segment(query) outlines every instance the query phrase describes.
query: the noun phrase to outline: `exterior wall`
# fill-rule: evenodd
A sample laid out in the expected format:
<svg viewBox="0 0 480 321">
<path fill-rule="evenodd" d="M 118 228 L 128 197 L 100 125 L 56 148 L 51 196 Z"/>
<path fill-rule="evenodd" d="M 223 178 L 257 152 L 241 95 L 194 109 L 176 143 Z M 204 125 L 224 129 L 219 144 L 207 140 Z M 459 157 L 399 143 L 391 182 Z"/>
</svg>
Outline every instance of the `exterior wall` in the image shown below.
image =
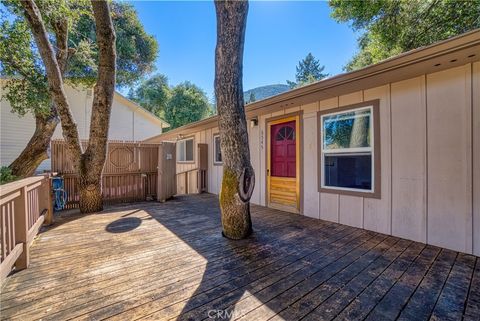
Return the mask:
<svg viewBox="0 0 480 321">
<path fill-rule="evenodd" d="M 5 100 L 1 100 L 1 140 L 0 144 L 1 148 L 1 165 L 5 166 L 9 164 L 19 155 L 30 139 L 35 129 L 35 122 L 34 118 L 30 113 L 22 117 L 18 117 L 18 115 L 11 112 L 10 104 Z M 109 132 L 109 139 L 114 140 L 139 141 L 162 132 L 161 126 L 148 117 L 144 116 L 143 112 L 134 110 L 118 99 L 114 99 L 113 104 Z M 79 133 L 81 139 L 87 139 L 89 134 L 89 127 L 93 94 L 88 90 L 80 90 L 70 87 L 66 87 L 66 92 L 73 116 L 76 122 Z M 59 123 L 53 135 L 53 139 L 62 139 L 62 130 Z M 37 171 L 50 170 L 50 159 L 47 159 L 39 167 Z"/>
<path fill-rule="evenodd" d="M 255 204 L 265 205 L 266 199 L 265 119 L 302 110 L 302 142 L 303 154 L 302 211 L 303 215 L 335 222 L 474 254 L 480 255 L 480 61 L 475 63 L 355 92 L 260 116 L 257 127 L 249 127 L 251 160 L 256 172 L 256 184 L 252 199 Z M 374 99 L 380 99 L 381 198 L 377 199 L 318 192 L 318 141 L 317 112 Z M 214 128 L 199 131 L 195 134 L 196 142 L 209 144 L 208 192 L 216 194 L 220 191 L 222 167 L 213 165 L 213 135 L 218 130 Z M 195 168 L 196 164 L 184 165 L 177 164 L 177 171 Z"/>
<path fill-rule="evenodd" d="M 480 256 L 480 62 L 475 62 L 472 67 L 472 117 L 473 159 L 473 203 L 473 222 L 472 226 L 473 230 L 473 253 L 478 256 Z"/>
<path fill-rule="evenodd" d="M 177 189 L 178 193 L 182 193 L 186 190 L 183 186 L 185 180 L 184 173 L 199 168 L 199 161 L 197 145 L 201 143 L 208 144 L 208 168 L 207 192 L 215 194 L 219 194 L 221 186 L 221 182 L 223 177 L 223 166 L 213 164 L 214 157 L 213 140 L 213 136 L 218 133 L 218 128 L 215 127 L 197 132 L 193 135 L 194 139 L 194 162 L 190 163 L 181 163 L 177 162 L 176 168 L 177 178 Z M 189 174 L 189 180 L 190 184 L 196 184 L 196 179 Z M 194 190 L 191 185 L 190 190 Z M 188 136 L 184 138 L 191 137 L 192 136 Z"/>
<path fill-rule="evenodd" d="M 20 154 L 24 146 L 26 146 L 34 132 L 35 128 L 35 121 L 32 115 L 29 113 L 22 117 L 19 117 L 17 113 L 12 113 L 10 105 L 7 101 L 0 100 L 0 111 L 1 109 L 0 119 L 1 123 L 0 128 L 0 162 L 1 166 L 7 166 Z M 0 91 L 2 87 L 0 84 Z"/>
</svg>

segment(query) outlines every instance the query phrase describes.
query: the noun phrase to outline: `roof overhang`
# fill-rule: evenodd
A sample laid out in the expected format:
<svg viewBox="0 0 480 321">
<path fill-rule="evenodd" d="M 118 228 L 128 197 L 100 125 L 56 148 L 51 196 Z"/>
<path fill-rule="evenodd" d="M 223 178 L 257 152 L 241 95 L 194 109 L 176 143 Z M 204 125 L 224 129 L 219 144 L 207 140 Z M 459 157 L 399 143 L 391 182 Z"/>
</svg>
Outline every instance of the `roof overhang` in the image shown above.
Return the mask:
<svg viewBox="0 0 480 321">
<path fill-rule="evenodd" d="M 342 74 L 259 101 L 246 105 L 246 118 L 252 118 L 263 114 L 272 113 L 285 108 L 290 108 L 326 99 L 399 81 L 467 64 L 480 60 L 480 28 L 476 30 L 424 47 L 410 51 L 356 71 Z M 145 142 L 158 142 L 166 140 L 174 140 L 179 134 L 186 135 L 204 129 L 212 128 L 218 126 L 218 115 L 180 127 L 160 135 L 145 139 Z"/>
</svg>

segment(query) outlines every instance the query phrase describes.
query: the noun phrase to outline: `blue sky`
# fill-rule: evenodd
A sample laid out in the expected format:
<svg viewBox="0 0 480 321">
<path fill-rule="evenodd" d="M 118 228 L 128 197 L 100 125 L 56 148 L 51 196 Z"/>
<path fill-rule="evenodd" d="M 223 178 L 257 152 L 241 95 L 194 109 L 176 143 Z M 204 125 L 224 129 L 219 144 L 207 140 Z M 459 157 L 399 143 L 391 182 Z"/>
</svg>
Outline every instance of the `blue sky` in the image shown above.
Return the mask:
<svg viewBox="0 0 480 321">
<path fill-rule="evenodd" d="M 263 85 L 285 83 L 287 79 L 294 80 L 296 63 L 310 52 L 326 66 L 325 71 L 331 75 L 341 73 L 343 67 L 357 50 L 356 41 L 358 35 L 353 32 L 347 24 L 338 24 L 330 16 L 330 9 L 327 2 L 267 1 L 251 1 L 248 15 L 244 59 L 244 89 L 246 90 Z M 193 2 L 171 1 L 131 1 L 137 10 L 139 17 L 148 33 L 155 36 L 159 44 L 160 50 L 156 64 L 157 72 L 167 75 L 172 86 L 184 81 L 188 80 L 203 88 L 209 97 L 213 98 L 214 62 L 214 53 L 216 38 L 216 23 L 214 3 L 210 1 Z"/>
</svg>

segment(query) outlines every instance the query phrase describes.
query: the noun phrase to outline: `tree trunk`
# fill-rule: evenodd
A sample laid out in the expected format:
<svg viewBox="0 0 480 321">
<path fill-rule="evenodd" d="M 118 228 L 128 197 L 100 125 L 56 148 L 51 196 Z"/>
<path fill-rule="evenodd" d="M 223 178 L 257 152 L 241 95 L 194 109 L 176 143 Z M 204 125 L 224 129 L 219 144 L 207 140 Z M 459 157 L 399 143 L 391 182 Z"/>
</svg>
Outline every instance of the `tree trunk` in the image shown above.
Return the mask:
<svg viewBox="0 0 480 321">
<path fill-rule="evenodd" d="M 358 115 L 356 119 L 355 117 L 352 128 L 352 133 L 350 139 L 350 148 L 366 147 L 367 145 L 369 131 L 368 130 L 368 122 L 367 117 L 362 117 Z"/>
<path fill-rule="evenodd" d="M 108 4 L 106 1 L 100 1 L 92 0 L 93 13 L 96 25 L 96 32 L 97 44 L 99 48 L 99 66 L 97 83 L 95 84 L 90 124 L 89 141 L 87 149 L 80 159 L 79 173 L 80 181 L 80 208 L 81 212 L 86 213 L 94 212 L 103 210 L 102 195 L 102 173 L 106 157 L 109 125 L 111 110 L 115 88 L 116 68 L 116 59 L 115 34 Z"/>
<path fill-rule="evenodd" d="M 239 239 L 246 238 L 252 231 L 249 202 L 252 194 L 255 182 L 255 175 L 250 160 L 247 126 L 244 108 L 244 102 L 242 81 L 243 55 L 245 33 L 248 5 L 248 1 L 215 1 L 217 21 L 217 42 L 215 56 L 215 93 L 219 117 L 219 125 L 223 163 L 223 175 L 222 188 L 220 194 L 220 201 L 223 235 L 232 239 Z"/>
<path fill-rule="evenodd" d="M 37 114 L 35 115 L 36 125 L 35 131 L 27 145 L 22 152 L 9 166 L 15 176 L 22 178 L 32 176 L 42 161 L 49 158 L 48 151 L 47 153 L 49 147 L 51 138 L 59 121 L 58 116 L 54 113 L 47 116 Z"/>
<path fill-rule="evenodd" d="M 92 5 L 96 28 L 97 43 L 99 48 L 99 59 L 98 78 L 95 86 L 90 127 L 90 135 L 87 149 L 83 154 L 76 124 L 71 113 L 64 89 L 64 84 L 61 71 L 63 63 L 55 55 L 38 8 L 33 0 L 25 0 L 21 2 L 41 56 L 44 63 L 50 92 L 60 118 L 64 137 L 70 157 L 74 160 L 74 166 L 80 177 L 80 209 L 82 213 L 89 213 L 103 210 L 101 195 L 101 177 L 106 155 L 110 114 L 115 85 L 115 65 L 116 61 L 115 42 L 115 34 L 107 1 L 92 0 Z M 66 43 L 67 37 L 60 39 Z"/>
</svg>

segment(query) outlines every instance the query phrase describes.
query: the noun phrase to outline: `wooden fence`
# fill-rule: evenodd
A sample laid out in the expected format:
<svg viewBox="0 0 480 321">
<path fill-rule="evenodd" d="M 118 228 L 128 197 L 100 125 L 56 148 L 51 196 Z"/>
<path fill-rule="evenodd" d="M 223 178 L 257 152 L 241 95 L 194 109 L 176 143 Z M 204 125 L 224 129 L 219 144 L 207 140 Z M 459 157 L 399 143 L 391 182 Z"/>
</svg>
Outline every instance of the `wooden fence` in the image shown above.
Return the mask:
<svg viewBox="0 0 480 321">
<path fill-rule="evenodd" d="M 49 224 L 53 222 L 53 213 L 51 191 L 51 181 L 48 175 L 27 178 L 0 186 L 0 249 L 1 253 L 0 274 L 0 285 L 4 281 L 6 277 L 11 271 L 13 267 L 20 270 L 28 267 L 29 263 L 29 249 L 43 222 Z"/>
<path fill-rule="evenodd" d="M 158 162 L 159 144 L 149 144 L 133 142 L 113 141 L 109 141 L 107 151 L 107 157 L 103 173 L 102 184 L 103 198 L 105 204 L 150 200 L 156 199 L 157 190 Z M 67 199 L 66 208 L 77 208 L 79 203 L 78 176 L 75 172 L 64 141 L 62 140 L 53 140 L 51 146 L 52 172 L 57 172 L 59 176 L 63 176 L 64 180 L 64 188 L 67 194 Z M 83 146 L 86 147 L 86 142 L 83 142 Z"/>
</svg>

